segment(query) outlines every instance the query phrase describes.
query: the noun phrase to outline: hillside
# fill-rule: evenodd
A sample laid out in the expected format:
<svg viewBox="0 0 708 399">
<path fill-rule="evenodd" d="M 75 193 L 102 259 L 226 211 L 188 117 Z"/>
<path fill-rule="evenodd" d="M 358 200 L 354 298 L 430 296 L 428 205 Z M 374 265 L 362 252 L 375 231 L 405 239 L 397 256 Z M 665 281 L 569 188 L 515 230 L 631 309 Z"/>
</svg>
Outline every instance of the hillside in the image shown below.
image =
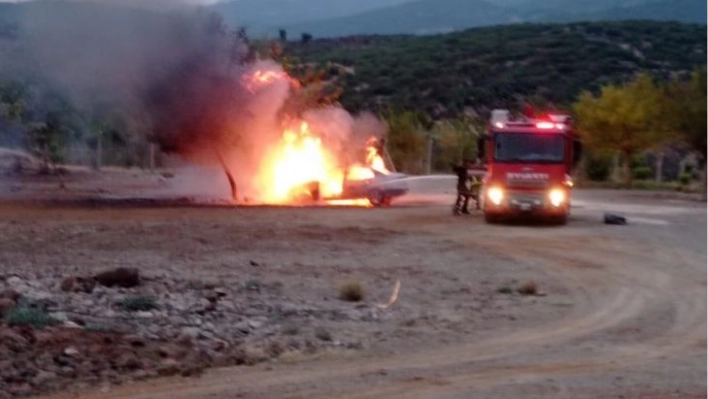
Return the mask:
<svg viewBox="0 0 708 399">
<path fill-rule="evenodd" d="M 485 26 L 513 22 L 516 16 L 506 8 L 495 5 L 485 0 L 420 0 L 412 2 L 379 9 L 351 16 L 319 21 L 309 22 L 285 26 L 289 30 L 300 32 L 305 31 L 319 37 L 356 35 L 357 34 L 398 34 L 402 33 L 421 34 L 440 33 L 463 29 L 474 26 Z"/>
<path fill-rule="evenodd" d="M 339 0 L 335 2 L 328 0 L 232 0 L 214 4 L 211 8 L 220 13 L 231 26 L 246 26 L 252 34 L 257 34 L 268 31 L 271 35 L 277 34 L 278 26 L 308 21 L 334 18 L 351 15 L 401 3 L 408 0 Z"/>
<path fill-rule="evenodd" d="M 288 45 L 286 52 L 304 62 L 313 62 L 325 67 L 344 89 L 343 104 L 352 109 L 383 109 L 389 107 L 424 111 L 435 116 L 453 115 L 465 109 L 473 109 L 481 112 L 490 108 L 518 106 L 521 99 L 535 99 L 563 105 L 573 101 L 582 90 L 596 88 L 605 83 L 624 80 L 641 70 L 665 76 L 675 72 L 689 71 L 697 65 L 706 65 L 706 38 L 704 26 L 664 22 L 607 22 L 603 23 L 577 23 L 565 25 L 535 25 L 529 24 L 472 29 L 467 31 L 435 36 L 368 36 L 315 40 L 307 44 L 295 43 Z M 336 68 L 338 64 L 351 68 Z"/>
<path fill-rule="evenodd" d="M 705 0 L 664 0 L 644 5 L 637 5 L 625 7 L 617 7 L 600 11 L 599 12 L 587 14 L 584 19 L 597 21 L 622 20 L 634 19 L 635 20 L 648 19 L 668 21 L 679 21 L 693 23 L 706 24 L 707 4 Z"/>
<path fill-rule="evenodd" d="M 614 20 L 656 20 L 706 24 L 706 0 L 600 0 L 596 1 L 584 0 L 570 2 L 550 0 L 503 6 L 493 0 L 419 0 L 413 2 L 374 10 L 363 13 L 335 18 L 289 24 L 283 27 L 289 31 L 310 33 L 317 37 L 333 37 L 363 34 L 423 34 L 447 32 L 469 28 L 523 22 L 568 22 Z"/>
</svg>

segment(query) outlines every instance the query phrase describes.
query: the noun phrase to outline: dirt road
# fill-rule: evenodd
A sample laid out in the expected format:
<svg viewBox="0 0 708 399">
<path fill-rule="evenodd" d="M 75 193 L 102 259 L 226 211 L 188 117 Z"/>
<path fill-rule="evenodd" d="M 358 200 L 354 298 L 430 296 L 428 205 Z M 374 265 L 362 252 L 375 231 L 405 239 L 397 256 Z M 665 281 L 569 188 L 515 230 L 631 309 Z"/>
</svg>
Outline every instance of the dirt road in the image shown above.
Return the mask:
<svg viewBox="0 0 708 399">
<path fill-rule="evenodd" d="M 98 243 L 79 245 L 81 250 L 126 251 L 125 259 L 153 259 L 160 251 L 198 257 L 204 269 L 190 273 L 210 274 L 228 259 L 259 256 L 263 263 L 285 265 L 275 273 L 298 295 L 312 295 L 312 302 L 328 295 L 321 280 L 312 280 L 302 268 L 295 271 L 285 266 L 294 264 L 320 267 L 330 281 L 343 273 L 360 276 L 371 288 L 372 302 L 385 301 L 396 278 L 403 282 L 399 302 L 381 316 L 386 320 L 382 325 L 347 324 L 345 336 L 364 335 L 372 342 L 363 351 L 329 352 L 314 356 L 279 360 L 256 366 L 210 370 L 199 378 L 163 379 L 95 391 L 57 395 L 52 398 L 152 399 L 171 398 L 568 398 L 704 398 L 706 390 L 706 204 L 618 192 L 578 190 L 570 224 L 563 227 L 511 225 L 485 226 L 480 213 L 467 217 L 450 216 L 449 194 L 425 192 L 388 209 L 281 209 L 275 208 L 107 209 L 89 210 L 25 209 L 9 205 L 2 208 L 3 218 L 12 218 L 17 229 L 33 221 L 33 231 L 58 246 L 70 243 L 54 230 L 101 224 L 113 232 L 93 237 Z M 501 285 L 535 280 L 543 295 L 534 297 L 504 296 L 496 292 Z M 187 238 L 199 236 L 222 252 L 189 254 Z M 601 223 L 604 211 L 616 211 L 629 217 L 628 226 L 609 226 Z M 59 252 L 56 248 L 33 254 L 34 263 L 52 263 Z M 124 229 L 137 223 L 143 228 L 130 232 Z M 16 262 L 23 258 L 4 247 Z M 129 239 L 130 234 L 143 234 L 139 241 Z"/>
</svg>

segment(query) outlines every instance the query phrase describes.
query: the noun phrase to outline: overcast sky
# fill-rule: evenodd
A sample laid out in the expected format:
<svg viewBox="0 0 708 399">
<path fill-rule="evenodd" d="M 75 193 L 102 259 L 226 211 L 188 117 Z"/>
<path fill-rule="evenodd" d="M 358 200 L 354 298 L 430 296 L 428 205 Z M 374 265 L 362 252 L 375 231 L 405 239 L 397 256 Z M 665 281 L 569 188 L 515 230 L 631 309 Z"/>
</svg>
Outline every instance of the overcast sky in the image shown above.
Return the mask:
<svg viewBox="0 0 708 399">
<path fill-rule="evenodd" d="M 222 0 L 87 0 L 93 2 L 115 3 L 134 4 L 157 3 L 163 4 L 166 3 L 183 3 L 194 4 L 212 4 Z M 0 3 L 4 2 L 7 3 L 16 3 L 20 2 L 31 1 L 32 0 L 0 0 Z"/>
</svg>

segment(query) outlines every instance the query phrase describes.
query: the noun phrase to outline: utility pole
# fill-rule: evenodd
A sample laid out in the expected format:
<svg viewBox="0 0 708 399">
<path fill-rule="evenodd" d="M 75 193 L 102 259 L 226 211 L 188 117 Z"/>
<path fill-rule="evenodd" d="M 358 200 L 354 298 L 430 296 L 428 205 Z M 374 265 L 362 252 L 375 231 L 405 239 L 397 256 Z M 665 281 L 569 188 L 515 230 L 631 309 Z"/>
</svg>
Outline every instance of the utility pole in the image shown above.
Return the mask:
<svg viewBox="0 0 708 399">
<path fill-rule="evenodd" d="M 656 163 L 655 165 L 656 169 L 655 178 L 656 182 L 661 183 L 663 180 L 663 170 L 664 156 L 664 152 L 663 150 L 659 150 L 656 154 Z"/>
<path fill-rule="evenodd" d="M 155 144 L 153 143 L 149 143 L 149 162 L 150 172 L 154 174 L 155 166 Z"/>
<path fill-rule="evenodd" d="M 102 139 L 103 133 L 101 129 L 100 131 L 99 129 L 97 138 L 96 155 L 96 162 L 95 169 L 100 172 L 102 165 Z"/>
<path fill-rule="evenodd" d="M 432 157 L 433 141 L 432 136 L 428 135 L 427 148 L 427 159 L 426 174 L 429 175 L 432 173 Z"/>
</svg>

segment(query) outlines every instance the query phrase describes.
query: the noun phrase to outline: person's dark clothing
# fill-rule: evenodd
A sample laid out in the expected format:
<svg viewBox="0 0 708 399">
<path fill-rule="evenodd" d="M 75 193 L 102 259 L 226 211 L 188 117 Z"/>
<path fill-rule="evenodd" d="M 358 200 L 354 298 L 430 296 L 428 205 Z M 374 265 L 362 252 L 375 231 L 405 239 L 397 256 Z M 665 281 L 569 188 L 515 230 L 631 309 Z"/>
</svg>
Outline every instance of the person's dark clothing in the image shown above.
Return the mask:
<svg viewBox="0 0 708 399">
<path fill-rule="evenodd" d="M 471 193 L 468 183 L 470 179 L 466 168 L 462 166 L 457 165 L 452 168 L 458 178 L 457 187 L 457 197 L 455 205 L 456 209 L 463 213 L 467 214 L 469 213 L 468 206 Z"/>
</svg>

